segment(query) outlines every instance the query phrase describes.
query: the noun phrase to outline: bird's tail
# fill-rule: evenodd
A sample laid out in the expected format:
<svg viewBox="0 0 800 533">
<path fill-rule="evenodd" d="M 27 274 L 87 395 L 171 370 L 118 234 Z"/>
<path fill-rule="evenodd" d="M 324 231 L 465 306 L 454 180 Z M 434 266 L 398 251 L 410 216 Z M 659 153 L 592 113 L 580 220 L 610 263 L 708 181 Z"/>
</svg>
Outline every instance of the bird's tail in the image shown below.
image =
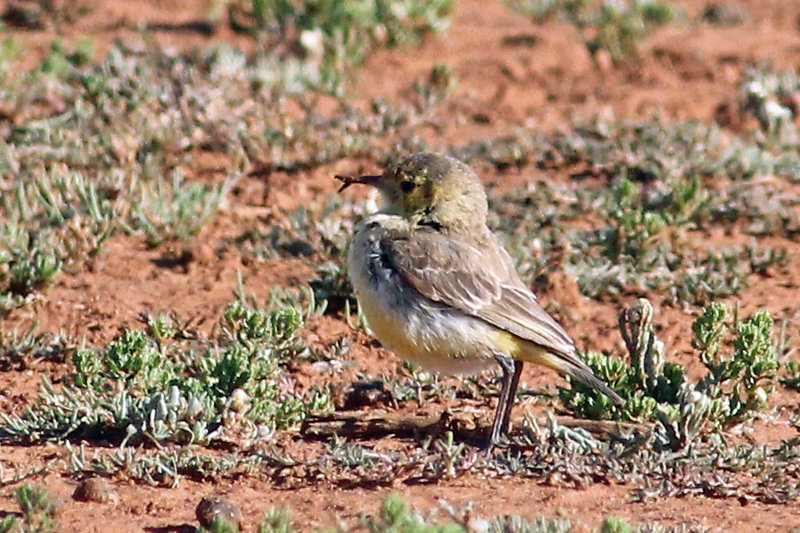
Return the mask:
<svg viewBox="0 0 800 533">
<path fill-rule="evenodd" d="M 594 375 L 591 369 L 582 361 L 578 357 L 574 352 L 569 354 L 558 354 L 546 351 L 542 348 L 537 346 L 535 350 L 525 350 L 525 354 L 518 358 L 549 367 L 563 374 L 567 374 L 588 386 L 593 388 L 601 392 L 612 400 L 615 404 L 620 405 L 625 402 L 622 398 L 602 381 Z"/>
<path fill-rule="evenodd" d="M 590 368 L 583 363 L 574 364 L 570 361 L 565 364 L 567 368 L 564 372 L 588 386 L 597 389 L 612 400 L 615 404 L 620 405 L 624 403 L 623 399 L 602 381 L 593 374 Z"/>
</svg>

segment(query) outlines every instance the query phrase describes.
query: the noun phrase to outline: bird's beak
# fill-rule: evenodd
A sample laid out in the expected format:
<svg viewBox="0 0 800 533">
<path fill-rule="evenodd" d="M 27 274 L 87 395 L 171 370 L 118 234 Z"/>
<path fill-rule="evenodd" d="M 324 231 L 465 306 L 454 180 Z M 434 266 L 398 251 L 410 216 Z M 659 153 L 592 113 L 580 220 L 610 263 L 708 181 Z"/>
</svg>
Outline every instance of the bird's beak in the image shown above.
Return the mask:
<svg viewBox="0 0 800 533">
<path fill-rule="evenodd" d="M 356 178 L 351 176 L 337 175 L 334 177 L 343 183 L 337 192 L 341 192 L 353 184 L 363 184 L 377 187 L 381 181 L 382 175 L 363 175 Z"/>
</svg>

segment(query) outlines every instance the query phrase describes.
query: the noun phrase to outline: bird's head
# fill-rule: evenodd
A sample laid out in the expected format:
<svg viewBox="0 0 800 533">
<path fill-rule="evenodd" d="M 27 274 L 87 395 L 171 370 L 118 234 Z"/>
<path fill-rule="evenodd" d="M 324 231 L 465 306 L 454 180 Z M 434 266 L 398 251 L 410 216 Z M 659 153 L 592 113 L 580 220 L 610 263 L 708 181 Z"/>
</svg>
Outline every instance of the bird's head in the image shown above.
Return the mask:
<svg viewBox="0 0 800 533">
<path fill-rule="evenodd" d="M 404 216 L 414 223 L 427 224 L 453 230 L 464 229 L 485 224 L 488 209 L 485 191 L 476 173 L 468 166 L 455 158 L 435 153 L 419 153 L 397 159 L 388 165 L 383 174 L 361 176 L 357 178 L 337 176 L 343 183 L 340 191 L 352 184 L 365 184 L 374 186 L 380 190 L 387 203 L 385 212 Z"/>
</svg>

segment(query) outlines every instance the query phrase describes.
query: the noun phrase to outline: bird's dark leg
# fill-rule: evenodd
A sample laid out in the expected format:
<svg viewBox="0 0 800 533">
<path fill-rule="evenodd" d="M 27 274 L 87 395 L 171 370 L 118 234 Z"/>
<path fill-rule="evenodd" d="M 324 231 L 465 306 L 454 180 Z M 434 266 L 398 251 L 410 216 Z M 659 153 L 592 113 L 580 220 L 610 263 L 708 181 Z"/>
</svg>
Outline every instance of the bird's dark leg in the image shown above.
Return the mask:
<svg viewBox="0 0 800 533">
<path fill-rule="evenodd" d="M 487 449 L 493 447 L 498 441 L 501 435 L 507 433 L 511 417 L 511 412 L 513 407 L 523 365 L 522 362 L 513 359 L 504 354 L 500 354 L 495 357 L 502 369 L 502 387 L 495 415 L 490 437 L 487 443 Z"/>
</svg>

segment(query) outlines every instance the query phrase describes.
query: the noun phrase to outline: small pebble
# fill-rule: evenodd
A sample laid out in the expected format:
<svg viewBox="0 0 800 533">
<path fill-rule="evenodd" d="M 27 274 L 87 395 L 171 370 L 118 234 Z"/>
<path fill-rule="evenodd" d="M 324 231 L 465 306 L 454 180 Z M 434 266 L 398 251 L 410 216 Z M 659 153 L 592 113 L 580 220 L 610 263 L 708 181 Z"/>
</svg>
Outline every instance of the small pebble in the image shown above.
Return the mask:
<svg viewBox="0 0 800 533">
<path fill-rule="evenodd" d="M 115 503 L 118 501 L 118 497 L 114 489 L 104 478 L 94 477 L 81 481 L 76 488 L 72 496 L 74 500 L 87 502 L 92 501 L 92 502 L 107 503 L 111 502 Z"/>
<path fill-rule="evenodd" d="M 203 498 L 198 505 L 195 512 L 196 518 L 202 527 L 208 529 L 216 521 L 224 521 L 231 525 L 236 529 L 241 530 L 241 513 L 235 504 L 219 496 L 214 495 L 210 495 Z"/>
</svg>

